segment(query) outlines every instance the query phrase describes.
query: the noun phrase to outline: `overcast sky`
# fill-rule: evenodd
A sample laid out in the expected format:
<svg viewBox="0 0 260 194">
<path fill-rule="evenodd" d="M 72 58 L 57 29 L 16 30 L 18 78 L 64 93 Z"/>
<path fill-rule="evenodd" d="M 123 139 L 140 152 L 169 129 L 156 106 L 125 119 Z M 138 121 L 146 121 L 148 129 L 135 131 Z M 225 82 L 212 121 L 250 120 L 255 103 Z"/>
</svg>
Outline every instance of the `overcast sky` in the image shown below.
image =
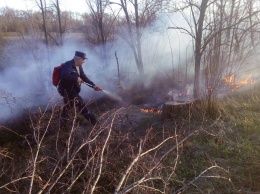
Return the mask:
<svg viewBox="0 0 260 194">
<path fill-rule="evenodd" d="M 35 2 L 37 0 L 0 0 L 0 8 L 6 7 L 7 6 L 14 9 L 23 10 L 29 10 L 38 9 Z M 86 12 L 86 1 L 84 0 L 60 0 L 61 8 L 63 10 L 71 11 L 74 12 L 78 12 L 83 13 L 81 12 Z M 50 0 L 46 0 L 48 1 Z"/>
</svg>

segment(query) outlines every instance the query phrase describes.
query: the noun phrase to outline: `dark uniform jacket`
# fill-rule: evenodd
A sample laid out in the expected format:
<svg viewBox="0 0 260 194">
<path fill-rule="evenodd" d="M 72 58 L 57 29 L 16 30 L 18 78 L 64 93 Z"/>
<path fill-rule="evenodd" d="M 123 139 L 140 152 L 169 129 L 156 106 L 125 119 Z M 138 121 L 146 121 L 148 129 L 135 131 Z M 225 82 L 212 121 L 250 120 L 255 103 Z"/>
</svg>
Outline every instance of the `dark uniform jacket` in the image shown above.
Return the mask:
<svg viewBox="0 0 260 194">
<path fill-rule="evenodd" d="M 72 96 L 76 95 L 80 92 L 81 88 L 80 84 L 77 81 L 79 76 L 84 82 L 85 82 L 94 86 L 96 85 L 85 75 L 85 74 L 82 67 L 81 66 L 79 67 L 80 75 L 79 74 L 76 68 L 75 62 L 74 60 L 70 60 L 70 61 L 65 62 L 62 67 L 61 74 L 61 79 L 58 88 L 59 93 L 63 96 L 66 94 L 67 95 Z"/>
</svg>

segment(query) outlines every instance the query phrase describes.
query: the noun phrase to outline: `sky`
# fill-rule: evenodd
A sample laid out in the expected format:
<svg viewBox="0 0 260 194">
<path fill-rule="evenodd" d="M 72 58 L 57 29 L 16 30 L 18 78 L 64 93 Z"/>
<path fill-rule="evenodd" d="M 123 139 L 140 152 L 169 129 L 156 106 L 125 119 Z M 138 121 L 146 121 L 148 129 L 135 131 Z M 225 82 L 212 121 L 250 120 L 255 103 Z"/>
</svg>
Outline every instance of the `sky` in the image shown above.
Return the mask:
<svg viewBox="0 0 260 194">
<path fill-rule="evenodd" d="M 37 0 L 0 0 L 0 8 L 6 7 L 7 6 L 14 9 L 23 10 L 30 10 L 37 9 L 37 6 L 35 2 Z M 61 8 L 64 12 L 65 10 L 68 11 L 77 12 L 81 13 L 86 12 L 86 1 L 84 0 L 60 0 Z M 49 0 L 47 0 L 48 3 Z"/>
</svg>

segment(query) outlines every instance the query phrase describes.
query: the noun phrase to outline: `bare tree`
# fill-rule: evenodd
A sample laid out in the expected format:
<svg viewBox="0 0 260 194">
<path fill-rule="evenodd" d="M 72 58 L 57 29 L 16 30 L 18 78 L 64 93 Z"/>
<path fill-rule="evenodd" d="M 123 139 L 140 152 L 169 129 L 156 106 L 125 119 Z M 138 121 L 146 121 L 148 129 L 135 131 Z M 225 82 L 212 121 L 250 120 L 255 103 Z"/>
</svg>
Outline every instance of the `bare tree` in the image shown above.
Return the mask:
<svg viewBox="0 0 260 194">
<path fill-rule="evenodd" d="M 66 29 L 66 25 L 67 15 L 62 13 L 60 9 L 60 1 L 58 0 L 53 0 L 51 4 L 47 4 L 47 0 L 35 0 L 41 12 L 41 18 L 42 20 L 41 24 L 44 35 L 45 42 L 48 47 L 51 43 L 58 45 L 62 44 L 63 34 L 65 33 Z"/>
<path fill-rule="evenodd" d="M 90 13 L 84 15 L 84 19 L 86 23 L 86 25 L 84 29 L 84 34 L 87 40 L 94 45 L 100 45 L 102 49 L 101 52 L 101 57 L 104 62 L 106 67 L 108 66 L 107 55 L 108 52 L 107 47 L 107 43 L 112 42 L 115 38 L 115 17 L 114 17 L 106 11 L 108 8 L 105 0 L 86 0 L 87 5 Z"/>
<path fill-rule="evenodd" d="M 58 27 L 58 34 L 59 34 L 58 38 L 59 36 L 58 41 L 61 45 L 62 43 L 62 36 L 64 32 L 64 30 L 62 28 L 62 20 L 61 22 L 62 18 L 61 15 L 60 4 L 59 0 L 55 0 L 57 1 L 53 2 L 53 4 L 57 13 Z"/>
<path fill-rule="evenodd" d="M 191 12 L 190 11 L 192 18 L 192 22 L 194 25 L 194 29 L 189 30 L 177 27 L 173 29 L 177 29 L 184 30 L 194 38 L 194 53 L 195 63 L 194 67 L 195 71 L 194 82 L 194 88 L 193 93 L 196 98 L 199 96 L 199 83 L 200 73 L 201 59 L 203 52 L 202 47 L 203 47 L 202 43 L 202 39 L 205 16 L 208 5 L 209 0 L 202 0 L 200 6 L 196 4 L 192 1 L 188 0 L 186 5 L 183 6 L 185 7 L 189 7 Z M 198 18 L 197 20 L 196 14 L 197 12 L 193 10 L 195 9 L 193 8 L 198 9 Z M 190 27 L 192 28 L 192 26 L 190 23 Z"/>
<path fill-rule="evenodd" d="M 176 26 L 171 28 L 180 30 L 191 36 L 194 40 L 194 69 L 195 74 L 194 79 L 194 97 L 200 97 L 200 87 L 201 67 L 202 57 L 205 59 L 210 60 L 210 66 L 214 65 L 215 70 L 212 67 L 212 72 L 215 71 L 218 77 L 221 77 L 224 72 L 232 66 L 231 57 L 244 57 L 239 59 L 244 61 L 248 57 L 244 55 L 236 55 L 235 48 L 240 45 L 241 39 L 248 43 L 248 32 L 250 32 L 250 38 L 252 41 L 252 31 L 258 30 L 259 22 L 255 19 L 260 11 L 256 9 L 252 10 L 252 3 L 239 1 L 215 1 L 202 0 L 200 4 L 194 1 L 188 0 L 182 5 L 180 9 L 190 28 L 188 29 Z M 212 55 L 213 59 L 209 59 L 205 51 L 208 49 Z M 190 17 L 184 11 L 187 7 L 190 10 L 191 22 L 188 18 Z M 221 66 L 223 63 L 222 59 L 227 58 L 229 62 L 225 61 L 226 67 Z M 230 48 L 229 49 L 229 54 L 227 55 L 228 48 L 223 50 L 223 46 Z M 206 87 L 212 87 L 212 85 L 206 85 Z M 213 47 L 209 48 L 209 45 L 214 45 Z M 251 48 L 249 53 L 253 52 Z M 213 81 L 216 79 L 210 77 Z M 202 61 L 206 64 L 205 60 Z"/>
<path fill-rule="evenodd" d="M 36 2 L 41 12 L 42 18 L 42 27 L 44 34 L 45 42 L 47 46 L 49 45 L 48 36 L 47 23 L 47 19 L 45 18 L 47 18 L 46 14 L 47 10 L 46 0 L 37 0 L 34 2 Z"/>
<path fill-rule="evenodd" d="M 195 97 L 198 97 L 199 95 L 199 87 L 200 69 L 200 64 L 202 53 L 201 46 L 202 42 L 202 38 L 203 26 L 205 14 L 207 8 L 208 0 L 203 0 L 201 1 L 200 12 L 198 21 L 198 25 L 195 21 L 195 58 L 195 69 L 194 86 L 194 90 L 193 92 Z"/>
<path fill-rule="evenodd" d="M 259 36 L 254 33 L 259 30 L 259 24 L 256 11 L 251 9 L 252 5 L 252 1 L 243 4 L 239 1 L 235 5 L 233 1 L 229 4 L 221 0 L 219 5 L 210 7 L 210 12 L 213 13 L 211 21 L 212 25 L 211 26 L 212 31 L 223 33 L 216 34 L 212 40 L 208 45 L 204 52 L 203 64 L 207 89 L 209 112 L 214 110 L 215 102 L 219 88 L 223 87 L 223 79 L 227 77 L 239 78 L 240 74 L 244 76 L 244 70 L 241 73 L 241 69 L 245 69 L 250 72 L 250 68 L 246 66 L 246 61 L 255 54 L 259 45 Z M 238 17 L 242 12 L 246 17 L 244 18 Z M 229 26 L 233 26 L 225 31 L 222 31 Z M 241 18 L 244 22 L 238 22 Z"/>
<path fill-rule="evenodd" d="M 130 47 L 133 53 L 138 71 L 139 72 L 140 80 L 143 80 L 144 76 L 144 67 L 142 53 L 142 29 L 152 22 L 156 17 L 156 13 L 160 10 L 161 6 L 161 1 L 155 1 L 147 0 L 141 1 L 133 0 L 120 0 L 120 3 L 118 3 L 111 1 L 110 4 L 116 4 L 120 6 L 123 11 L 125 19 L 123 23 L 121 18 L 119 18 L 121 29 L 122 30 L 121 35 Z M 126 29 L 125 31 L 123 27 L 125 23 L 126 25 Z"/>
</svg>

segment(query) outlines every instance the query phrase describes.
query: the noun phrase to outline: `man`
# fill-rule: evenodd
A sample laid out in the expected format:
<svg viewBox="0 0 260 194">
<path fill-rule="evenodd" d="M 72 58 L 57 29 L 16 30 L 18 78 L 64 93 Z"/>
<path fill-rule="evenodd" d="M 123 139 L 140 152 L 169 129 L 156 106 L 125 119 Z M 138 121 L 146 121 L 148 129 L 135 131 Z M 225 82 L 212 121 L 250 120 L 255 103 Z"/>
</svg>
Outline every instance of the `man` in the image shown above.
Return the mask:
<svg viewBox="0 0 260 194">
<path fill-rule="evenodd" d="M 87 109 L 86 104 L 82 98 L 79 94 L 81 90 L 81 83 L 85 82 L 93 86 L 93 88 L 97 91 L 101 91 L 102 89 L 94 84 L 85 74 L 82 67 L 83 64 L 87 58 L 85 53 L 78 51 L 76 51 L 73 59 L 64 63 L 62 67 L 61 74 L 61 79 L 58 86 L 58 91 L 63 98 L 65 106 L 62 111 L 60 122 L 60 125 L 63 126 L 65 125 L 68 117 L 68 108 L 71 107 L 76 106 L 78 110 L 82 113 L 85 118 L 90 121 L 92 125 L 95 125 L 97 121 L 96 120 L 95 116 Z"/>
</svg>

